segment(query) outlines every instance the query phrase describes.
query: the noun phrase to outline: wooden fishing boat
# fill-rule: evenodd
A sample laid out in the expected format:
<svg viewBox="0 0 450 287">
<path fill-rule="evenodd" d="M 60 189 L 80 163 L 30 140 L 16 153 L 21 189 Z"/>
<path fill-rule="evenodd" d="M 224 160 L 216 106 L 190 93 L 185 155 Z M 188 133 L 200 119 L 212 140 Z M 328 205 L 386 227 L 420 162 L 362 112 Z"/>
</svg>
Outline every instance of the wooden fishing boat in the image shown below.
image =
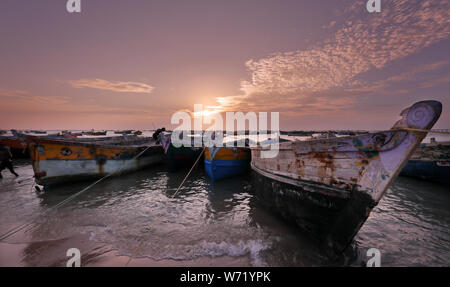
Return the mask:
<svg viewBox="0 0 450 287">
<path fill-rule="evenodd" d="M 187 146 L 175 147 L 171 141 L 171 133 L 165 132 L 161 132 L 159 135 L 159 139 L 162 144 L 166 158 L 169 171 L 176 171 L 183 168 L 191 167 L 195 162 L 200 155 L 202 151 L 203 147 L 194 147 L 193 138 L 192 139 L 192 146 Z"/>
<path fill-rule="evenodd" d="M 425 136 L 427 132 L 414 132 L 410 129 L 429 130 L 439 118 L 442 108 L 441 102 L 433 101 L 422 101 L 415 104 L 401 113 L 402 118 L 389 130 L 355 136 L 303 141 L 280 142 L 278 155 L 273 158 L 263 158 L 262 151 L 268 151 L 270 147 L 252 146 L 252 188 L 262 203 L 298 225 L 302 229 L 308 234 L 319 240 L 330 254 L 339 254 L 347 247 L 391 184 Z"/>
<path fill-rule="evenodd" d="M 46 134 L 47 134 L 47 131 L 37 130 L 31 130 L 30 133 L 37 134 L 43 134 L 41 135 Z"/>
<path fill-rule="evenodd" d="M 107 133 L 107 131 L 96 131 L 93 130 L 89 131 L 82 131 L 83 135 L 92 136 L 105 136 Z"/>
<path fill-rule="evenodd" d="M 413 177 L 434 182 L 446 184 L 450 184 L 450 141 L 440 142 L 432 141 L 431 143 L 423 144 L 417 148 L 415 152 L 405 166 L 400 174 L 403 176 Z"/>
<path fill-rule="evenodd" d="M 164 158 L 162 146 L 156 144 L 154 140 L 150 138 L 145 138 L 138 140 L 125 140 L 121 141 L 115 140 L 84 142 L 73 140 L 65 140 L 36 137 L 27 137 L 28 146 L 30 151 L 35 178 L 37 183 L 45 186 L 68 182 L 77 181 L 102 177 L 106 175 L 113 175 L 135 171 L 162 162 Z"/>
<path fill-rule="evenodd" d="M 204 165 L 205 171 L 212 180 L 213 181 L 231 177 L 238 175 L 244 174 L 249 171 L 250 167 L 251 152 L 249 148 L 241 147 L 213 147 L 211 148 L 205 148 L 205 154 Z"/>
<path fill-rule="evenodd" d="M 130 134 L 134 131 L 130 130 L 124 130 L 120 131 L 114 131 L 114 134 L 121 134 L 123 135 Z"/>
</svg>

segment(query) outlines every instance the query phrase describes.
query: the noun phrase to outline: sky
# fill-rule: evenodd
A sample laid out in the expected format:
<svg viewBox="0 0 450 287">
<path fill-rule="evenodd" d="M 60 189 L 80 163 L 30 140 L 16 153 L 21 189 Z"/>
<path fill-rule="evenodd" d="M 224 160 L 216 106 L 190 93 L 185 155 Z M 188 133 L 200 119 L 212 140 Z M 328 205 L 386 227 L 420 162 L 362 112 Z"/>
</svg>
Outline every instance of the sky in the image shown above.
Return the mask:
<svg viewBox="0 0 450 287">
<path fill-rule="evenodd" d="M 171 128 L 171 116 L 178 111 L 192 111 L 195 104 L 202 104 L 208 113 L 240 112 L 279 112 L 281 130 L 348 129 L 390 129 L 402 110 L 417 101 L 431 99 L 443 102 L 443 112 L 435 128 L 450 128 L 450 1 L 432 0 L 381 0 L 381 13 L 368 13 L 365 0 L 304 1 L 300 0 L 173 0 L 167 1 L 127 0 L 81 0 L 81 13 L 67 13 L 65 0 L 2 0 L 0 11 L 0 129 L 151 129 L 164 126 Z"/>
</svg>

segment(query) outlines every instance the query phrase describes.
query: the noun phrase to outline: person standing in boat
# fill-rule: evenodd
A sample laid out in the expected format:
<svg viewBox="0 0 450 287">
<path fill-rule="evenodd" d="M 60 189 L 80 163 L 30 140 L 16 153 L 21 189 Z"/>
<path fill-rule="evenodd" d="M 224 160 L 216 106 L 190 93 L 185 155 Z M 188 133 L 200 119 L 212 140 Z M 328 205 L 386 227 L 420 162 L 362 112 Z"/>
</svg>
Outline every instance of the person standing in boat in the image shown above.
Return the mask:
<svg viewBox="0 0 450 287">
<path fill-rule="evenodd" d="M 0 145 L 0 178 L 2 178 L 1 171 L 2 173 L 3 169 L 8 168 L 12 174 L 14 174 L 17 178 L 19 175 L 14 171 L 12 163 L 12 155 L 10 150 L 9 147 L 2 145 Z"/>
<path fill-rule="evenodd" d="M 166 130 L 163 126 L 163 128 L 159 129 L 158 128 L 152 136 L 154 140 L 158 143 L 159 143 L 159 134 L 165 131 Z"/>
</svg>

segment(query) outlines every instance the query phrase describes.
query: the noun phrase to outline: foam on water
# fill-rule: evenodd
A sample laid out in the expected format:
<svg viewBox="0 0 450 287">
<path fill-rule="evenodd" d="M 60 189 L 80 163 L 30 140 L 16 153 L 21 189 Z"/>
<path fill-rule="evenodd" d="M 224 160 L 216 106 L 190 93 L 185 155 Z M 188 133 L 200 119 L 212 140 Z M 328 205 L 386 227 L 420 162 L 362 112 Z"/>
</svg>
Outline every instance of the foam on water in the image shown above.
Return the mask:
<svg viewBox="0 0 450 287">
<path fill-rule="evenodd" d="M 260 206 L 254 196 L 243 189 L 247 183 L 246 178 L 237 178 L 211 184 L 201 169 L 193 172 L 180 193 L 172 200 L 172 195 L 187 172 L 169 173 L 162 166 L 111 179 L 99 184 L 66 205 L 42 218 L 37 217 L 90 183 L 68 185 L 53 189 L 49 193 L 37 194 L 32 190 L 33 180 L 25 178 L 33 173 L 29 162 L 19 162 L 17 170 L 21 176 L 18 180 L 5 173 L 0 185 L 0 232 L 2 233 L 31 219 L 37 219 L 31 230 L 7 239 L 8 243 L 28 243 L 67 238 L 75 238 L 84 233 L 90 241 L 109 245 L 120 255 L 151 258 L 155 260 L 190 260 L 205 257 L 214 259 L 220 257 L 247 258 L 252 266 L 320 266 L 333 264 L 316 249 L 295 226 L 286 223 L 278 216 Z M 374 210 L 356 237 L 354 247 L 359 258 L 341 264 L 361 265 L 366 259 L 366 251 L 370 248 L 380 248 L 383 266 L 448 266 L 450 255 L 450 215 L 448 205 L 450 198 L 447 187 L 405 178 L 399 178 Z"/>
</svg>

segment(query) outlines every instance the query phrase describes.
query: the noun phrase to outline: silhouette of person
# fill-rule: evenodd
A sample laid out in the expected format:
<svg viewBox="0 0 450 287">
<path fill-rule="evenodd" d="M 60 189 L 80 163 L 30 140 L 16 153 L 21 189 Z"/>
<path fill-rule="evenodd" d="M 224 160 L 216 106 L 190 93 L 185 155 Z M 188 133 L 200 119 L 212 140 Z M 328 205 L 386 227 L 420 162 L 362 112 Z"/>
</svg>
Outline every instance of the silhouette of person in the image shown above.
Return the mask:
<svg viewBox="0 0 450 287">
<path fill-rule="evenodd" d="M 12 163 L 12 155 L 9 147 L 2 145 L 0 145 L 0 178 L 2 178 L 1 171 L 3 171 L 3 169 L 8 168 L 10 172 L 16 176 L 20 176 L 14 171 Z"/>
</svg>

